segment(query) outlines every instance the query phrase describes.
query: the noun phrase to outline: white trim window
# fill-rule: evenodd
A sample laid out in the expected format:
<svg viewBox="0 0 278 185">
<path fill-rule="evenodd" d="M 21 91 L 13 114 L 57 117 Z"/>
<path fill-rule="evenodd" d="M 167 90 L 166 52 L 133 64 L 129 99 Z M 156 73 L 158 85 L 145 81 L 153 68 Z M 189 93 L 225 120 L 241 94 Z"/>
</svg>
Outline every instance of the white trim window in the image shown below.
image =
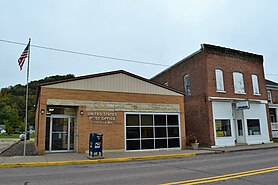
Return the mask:
<svg viewBox="0 0 278 185">
<path fill-rule="evenodd" d="M 231 137 L 232 133 L 231 135 L 231 127 L 230 120 L 228 119 L 215 119 L 215 125 L 216 133 L 216 137 Z"/>
<path fill-rule="evenodd" d="M 245 94 L 245 89 L 244 85 L 243 74 L 239 72 L 233 72 L 233 76 L 234 88 L 234 93 L 243 94 Z"/>
<path fill-rule="evenodd" d="M 215 70 L 216 84 L 216 91 L 218 92 L 222 92 L 226 91 L 224 89 L 224 82 L 223 75 L 223 71 L 219 69 L 217 69 Z"/>
<path fill-rule="evenodd" d="M 253 93 L 255 95 L 260 95 L 258 82 L 258 78 L 257 75 L 252 75 L 252 79 Z"/>
<path fill-rule="evenodd" d="M 125 146 L 126 150 L 152 150 L 174 148 L 180 148 L 181 144 L 180 143 L 180 129 L 179 114 L 163 113 L 125 113 L 125 134 L 126 142 Z"/>
<path fill-rule="evenodd" d="M 272 95 L 270 90 L 268 90 L 268 103 L 272 103 Z"/>
<path fill-rule="evenodd" d="M 260 124 L 260 120 L 258 119 L 247 119 L 248 135 L 261 135 Z"/>
<path fill-rule="evenodd" d="M 186 74 L 184 77 L 184 85 L 186 97 L 187 96 L 191 95 L 190 83 L 189 74 Z"/>
</svg>

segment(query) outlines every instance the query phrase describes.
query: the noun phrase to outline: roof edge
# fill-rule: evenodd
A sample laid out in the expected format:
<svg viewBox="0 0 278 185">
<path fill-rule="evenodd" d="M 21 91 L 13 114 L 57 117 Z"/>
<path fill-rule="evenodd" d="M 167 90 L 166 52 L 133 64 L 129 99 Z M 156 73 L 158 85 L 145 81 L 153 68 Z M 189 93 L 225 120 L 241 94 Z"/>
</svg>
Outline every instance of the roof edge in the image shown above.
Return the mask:
<svg viewBox="0 0 278 185">
<path fill-rule="evenodd" d="M 181 63 L 190 58 L 200 53 L 203 49 L 202 48 L 194 52 L 182 59 L 171 66 L 167 68 L 151 78 L 150 80 L 151 80 L 165 72 L 168 71 Z"/>
<path fill-rule="evenodd" d="M 182 95 L 185 93 L 178 90 L 161 84 L 145 78 L 134 74 L 126 71 L 124 70 L 115 70 L 117 71 L 113 71 L 100 73 L 89 75 L 88 75 L 77 77 L 72 78 L 68 79 L 55 81 L 43 83 L 39 84 L 39 88 L 41 88 L 43 86 L 50 85 L 67 82 L 79 80 L 85 79 L 92 78 L 100 77 L 110 75 L 119 74 L 121 73 L 138 79 L 154 85 L 158 86 L 162 88 L 164 88 Z"/>
<path fill-rule="evenodd" d="M 231 57 L 237 57 L 243 60 L 249 60 L 261 63 L 263 63 L 263 55 L 257 54 L 256 54 L 249 52 L 233 49 L 220 46 L 213 45 L 204 43 L 202 45 L 201 43 L 201 48 L 206 52 L 213 54 L 226 56 Z"/>
</svg>

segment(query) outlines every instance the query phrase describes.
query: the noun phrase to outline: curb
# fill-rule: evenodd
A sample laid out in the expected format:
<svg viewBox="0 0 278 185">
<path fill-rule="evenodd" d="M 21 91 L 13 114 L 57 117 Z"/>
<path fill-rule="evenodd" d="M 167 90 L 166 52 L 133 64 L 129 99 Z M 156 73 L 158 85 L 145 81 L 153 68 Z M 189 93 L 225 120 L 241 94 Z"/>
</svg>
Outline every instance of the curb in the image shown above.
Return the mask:
<svg viewBox="0 0 278 185">
<path fill-rule="evenodd" d="M 208 151 L 213 151 L 219 153 L 219 154 L 222 153 L 229 153 L 240 152 L 245 151 L 258 150 L 262 150 L 271 149 L 278 148 L 278 146 L 267 146 L 269 147 L 259 148 L 247 148 L 243 149 L 231 150 L 216 150 L 218 149 L 212 150 L 214 149 Z"/>
<path fill-rule="evenodd" d="M 245 151 L 258 150 L 262 150 L 271 149 L 278 148 L 278 146 L 272 146 L 272 147 L 258 148 L 254 148 L 242 149 L 236 150 L 226 151 L 222 151 L 223 153 L 227 153 L 238 152 Z"/>
<path fill-rule="evenodd" d="M 48 166 L 68 165 L 79 164 L 84 164 L 103 163 L 122 162 L 134 161 L 151 160 L 163 159 L 176 158 L 181 158 L 186 157 L 197 156 L 197 154 L 195 153 L 188 153 L 186 154 L 173 154 L 167 155 L 147 156 L 136 157 L 120 158 L 111 158 L 105 159 L 87 160 L 67 161 L 47 162 L 38 162 L 18 163 L 2 164 L 1 163 L 0 168 L 8 168 L 21 167 Z"/>
</svg>

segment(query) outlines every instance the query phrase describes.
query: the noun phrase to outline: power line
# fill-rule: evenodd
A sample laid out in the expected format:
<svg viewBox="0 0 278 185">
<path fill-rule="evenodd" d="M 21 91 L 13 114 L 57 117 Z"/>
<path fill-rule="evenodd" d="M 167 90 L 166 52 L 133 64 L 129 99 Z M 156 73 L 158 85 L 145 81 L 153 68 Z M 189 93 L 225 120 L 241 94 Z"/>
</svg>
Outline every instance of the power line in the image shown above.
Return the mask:
<svg viewBox="0 0 278 185">
<path fill-rule="evenodd" d="M 81 55 L 85 56 L 94 57 L 106 59 L 112 60 L 123 61 L 133 63 L 145 64 L 150 65 L 161 66 L 165 67 L 169 67 L 169 65 L 160 64 L 156 63 L 142 61 L 136 60 L 127 59 L 114 57 L 101 55 L 87 53 L 75 51 L 62 49 L 37 45 L 33 45 L 31 44 L 30 46 L 37 48 L 48 50 L 73 54 Z M 23 43 L 12 41 L 1 39 L 0 38 L 0 42 L 4 42 L 13 44 L 22 45 L 26 45 L 26 43 Z"/>
<path fill-rule="evenodd" d="M 278 76 L 278 74 L 264 74 L 267 75 Z"/>
</svg>

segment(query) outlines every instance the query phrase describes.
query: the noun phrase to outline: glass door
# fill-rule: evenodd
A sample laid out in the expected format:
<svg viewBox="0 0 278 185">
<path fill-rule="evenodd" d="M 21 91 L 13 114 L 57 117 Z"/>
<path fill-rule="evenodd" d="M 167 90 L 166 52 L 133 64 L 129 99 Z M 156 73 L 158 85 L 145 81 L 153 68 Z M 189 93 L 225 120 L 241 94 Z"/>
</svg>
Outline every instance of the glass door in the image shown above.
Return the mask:
<svg viewBox="0 0 278 185">
<path fill-rule="evenodd" d="M 45 146 L 50 150 L 48 151 L 67 151 L 74 150 L 74 117 L 66 116 L 67 115 L 57 116 L 53 116 L 53 114 L 50 118 L 50 122 L 49 129 L 50 130 L 49 135 L 50 136 L 47 142 L 49 142 L 49 146 Z"/>
<path fill-rule="evenodd" d="M 57 150 L 68 150 L 68 140 L 69 132 L 68 134 L 69 122 L 69 118 L 52 118 L 52 122 L 51 127 L 52 125 L 51 145 L 51 149 L 52 151 Z"/>
<path fill-rule="evenodd" d="M 237 138 L 237 143 L 245 143 L 244 131 L 243 127 L 244 129 L 242 119 L 238 119 L 236 124 L 237 130 L 237 136 L 236 140 Z"/>
</svg>

